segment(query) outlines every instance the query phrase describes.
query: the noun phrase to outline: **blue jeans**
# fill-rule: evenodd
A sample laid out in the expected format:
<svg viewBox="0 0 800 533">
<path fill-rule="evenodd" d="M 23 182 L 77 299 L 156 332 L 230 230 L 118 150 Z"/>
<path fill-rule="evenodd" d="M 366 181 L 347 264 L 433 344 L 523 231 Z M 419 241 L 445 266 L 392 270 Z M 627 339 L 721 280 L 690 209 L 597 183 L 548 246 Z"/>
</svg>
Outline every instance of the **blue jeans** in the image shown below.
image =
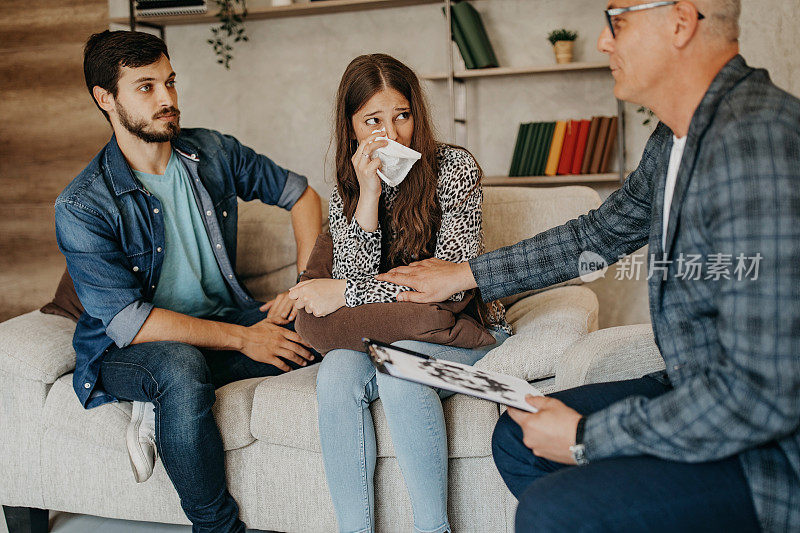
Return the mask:
<svg viewBox="0 0 800 533">
<path fill-rule="evenodd" d="M 581 467 L 563 465 L 537 457 L 523 444 L 521 428 L 505 413 L 498 422 L 493 437 L 493 454 L 498 470 L 511 491 L 519 500 L 516 516 L 516 532 L 604 531 L 646 531 L 651 532 L 718 531 L 722 532 L 755 531 L 759 528 L 749 488 L 737 457 L 700 464 L 679 463 L 650 456 L 620 457 L 597 461 Z M 672 388 L 652 378 L 646 377 L 641 379 L 590 385 L 560 392 L 552 395 L 582 414 L 590 414 L 627 397 L 636 395 L 652 398 L 668 392 Z"/>
<path fill-rule="evenodd" d="M 278 375 L 284 372 L 272 365 L 255 361 L 236 351 L 212 351 L 177 342 L 149 342 L 119 348 L 114 345 L 105 355 L 100 370 L 100 384 L 107 392 L 122 400 L 150 402 L 155 404 L 156 444 L 166 471 L 179 496 L 183 510 L 193 525 L 193 532 L 224 533 L 245 531 L 245 526 L 239 519 L 238 505 L 227 490 L 222 440 L 212 412 L 216 388 L 241 379 Z M 223 321 L 250 327 L 267 316 L 255 306 Z M 294 369 L 297 364 L 286 361 Z"/>
<path fill-rule="evenodd" d="M 369 404 L 380 396 L 391 434 L 397 459 L 411 500 L 415 532 L 438 532 L 450 531 L 447 515 L 447 476 L 448 454 L 446 431 L 441 400 L 453 394 L 378 373 L 364 352 L 340 349 L 328 352 L 320 365 L 317 380 L 317 394 L 320 438 L 327 481 L 334 506 L 340 531 L 355 532 L 370 532 L 375 530 L 373 481 L 377 455 L 376 440 Z M 507 333 L 493 332 L 496 344 L 476 349 L 466 349 L 415 341 L 398 341 L 394 345 L 426 354 L 437 358 L 471 365 L 508 338 Z"/>
</svg>

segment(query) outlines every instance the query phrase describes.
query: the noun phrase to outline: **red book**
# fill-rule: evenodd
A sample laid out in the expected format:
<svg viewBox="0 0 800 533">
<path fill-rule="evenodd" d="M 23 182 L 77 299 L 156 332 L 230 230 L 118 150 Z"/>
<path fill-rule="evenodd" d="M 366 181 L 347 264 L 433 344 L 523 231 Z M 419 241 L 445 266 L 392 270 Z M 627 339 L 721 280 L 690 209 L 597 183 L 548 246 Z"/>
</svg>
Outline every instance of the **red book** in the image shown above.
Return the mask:
<svg viewBox="0 0 800 533">
<path fill-rule="evenodd" d="M 571 120 L 567 124 L 566 132 L 560 160 L 557 171 L 559 175 L 569 174 L 571 167 L 576 145 L 579 121 Z"/>
<path fill-rule="evenodd" d="M 571 174 L 580 174 L 583 159 L 586 148 L 591 121 L 589 120 L 581 120 L 573 160 L 571 167 Z"/>
</svg>

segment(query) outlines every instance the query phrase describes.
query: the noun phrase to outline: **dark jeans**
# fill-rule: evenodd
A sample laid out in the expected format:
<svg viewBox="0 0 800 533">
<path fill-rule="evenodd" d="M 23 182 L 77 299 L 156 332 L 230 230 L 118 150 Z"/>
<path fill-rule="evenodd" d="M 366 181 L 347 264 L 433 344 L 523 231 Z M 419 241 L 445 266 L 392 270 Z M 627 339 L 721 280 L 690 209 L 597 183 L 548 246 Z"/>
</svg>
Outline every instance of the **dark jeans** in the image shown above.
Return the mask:
<svg viewBox="0 0 800 533">
<path fill-rule="evenodd" d="M 494 432 L 492 445 L 495 463 L 506 484 L 519 501 L 516 516 L 516 532 L 670 531 L 722 531 L 726 532 L 755 531 L 759 529 L 749 489 L 737 456 L 709 463 L 692 464 L 669 461 L 649 456 L 624 457 L 602 460 L 578 467 L 562 465 L 537 457 L 522 443 L 522 430 L 506 413 L 499 420 Z M 646 376 L 640 379 L 612 383 L 592 384 L 551 395 L 586 416 L 628 396 L 638 395 L 652 398 L 669 391 L 670 387 Z"/>
<path fill-rule="evenodd" d="M 238 352 L 202 350 L 190 345 L 176 342 L 150 342 L 119 348 L 113 346 L 102 359 L 99 382 L 106 391 L 121 400 L 151 402 L 155 403 L 156 443 L 165 468 L 179 496 L 183 510 L 192 523 L 194 532 L 245 532 L 245 526 L 239 519 L 238 505 L 227 490 L 222 440 L 212 412 L 216 388 L 241 379 L 278 375 L 284 372 L 269 364 L 257 362 Z M 267 316 L 255 307 L 223 321 L 246 326 L 254 324 Z M 298 365 L 287 362 L 294 370 Z"/>
</svg>

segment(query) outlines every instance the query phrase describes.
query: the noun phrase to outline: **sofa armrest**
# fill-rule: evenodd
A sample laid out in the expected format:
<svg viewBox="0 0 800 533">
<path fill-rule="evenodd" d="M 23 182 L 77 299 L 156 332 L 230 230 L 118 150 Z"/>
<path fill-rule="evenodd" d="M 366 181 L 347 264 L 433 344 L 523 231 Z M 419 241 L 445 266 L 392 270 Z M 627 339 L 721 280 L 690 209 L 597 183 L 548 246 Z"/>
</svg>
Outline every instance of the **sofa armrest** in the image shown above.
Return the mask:
<svg viewBox="0 0 800 533">
<path fill-rule="evenodd" d="M 580 286 L 567 286 L 532 295 L 518 301 L 507 310 L 507 320 L 514 328 L 515 334 L 476 363 L 476 367 L 512 375 L 529 381 L 553 376 L 557 365 L 567 347 L 588 333 L 597 329 L 598 302 L 596 296 L 590 289 Z"/>
<path fill-rule="evenodd" d="M 665 368 L 660 352 L 655 343 L 652 328 L 649 323 L 608 328 L 596 331 L 580 339 L 567 349 L 556 371 L 556 389 L 561 390 L 591 383 L 617 381 L 638 378 Z"/>
<path fill-rule="evenodd" d="M 60 377 L 74 369 L 76 356 L 72 344 L 72 340 L 75 329 L 75 323 L 69 319 L 60 316 L 44 314 L 37 310 L 11 319 L 0 324 L 0 371 L 25 379 L 50 384 L 54 382 Z"/>
</svg>

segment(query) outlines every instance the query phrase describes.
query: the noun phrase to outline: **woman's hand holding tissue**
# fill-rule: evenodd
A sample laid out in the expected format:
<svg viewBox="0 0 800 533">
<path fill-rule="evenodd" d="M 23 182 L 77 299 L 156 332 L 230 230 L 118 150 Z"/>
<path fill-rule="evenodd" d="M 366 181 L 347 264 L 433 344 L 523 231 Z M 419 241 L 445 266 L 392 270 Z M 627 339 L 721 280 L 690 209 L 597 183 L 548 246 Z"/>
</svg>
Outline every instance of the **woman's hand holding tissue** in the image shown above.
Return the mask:
<svg viewBox="0 0 800 533">
<path fill-rule="evenodd" d="M 305 309 L 305 311 L 318 317 L 325 316 L 334 312 L 345 305 L 345 298 L 346 280 L 321 278 L 301 282 L 289 290 L 289 298 L 295 301 L 294 305 L 295 309 Z"/>
<path fill-rule="evenodd" d="M 363 198 L 377 199 L 381 193 L 381 183 L 377 172 L 382 163 L 380 159 L 372 157 L 373 152 L 377 149 L 389 145 L 387 140 L 378 140 L 376 139 L 386 133 L 374 133 L 362 140 L 355 153 L 351 159 L 355 170 L 357 179 L 360 187 L 360 196 Z"/>
</svg>

